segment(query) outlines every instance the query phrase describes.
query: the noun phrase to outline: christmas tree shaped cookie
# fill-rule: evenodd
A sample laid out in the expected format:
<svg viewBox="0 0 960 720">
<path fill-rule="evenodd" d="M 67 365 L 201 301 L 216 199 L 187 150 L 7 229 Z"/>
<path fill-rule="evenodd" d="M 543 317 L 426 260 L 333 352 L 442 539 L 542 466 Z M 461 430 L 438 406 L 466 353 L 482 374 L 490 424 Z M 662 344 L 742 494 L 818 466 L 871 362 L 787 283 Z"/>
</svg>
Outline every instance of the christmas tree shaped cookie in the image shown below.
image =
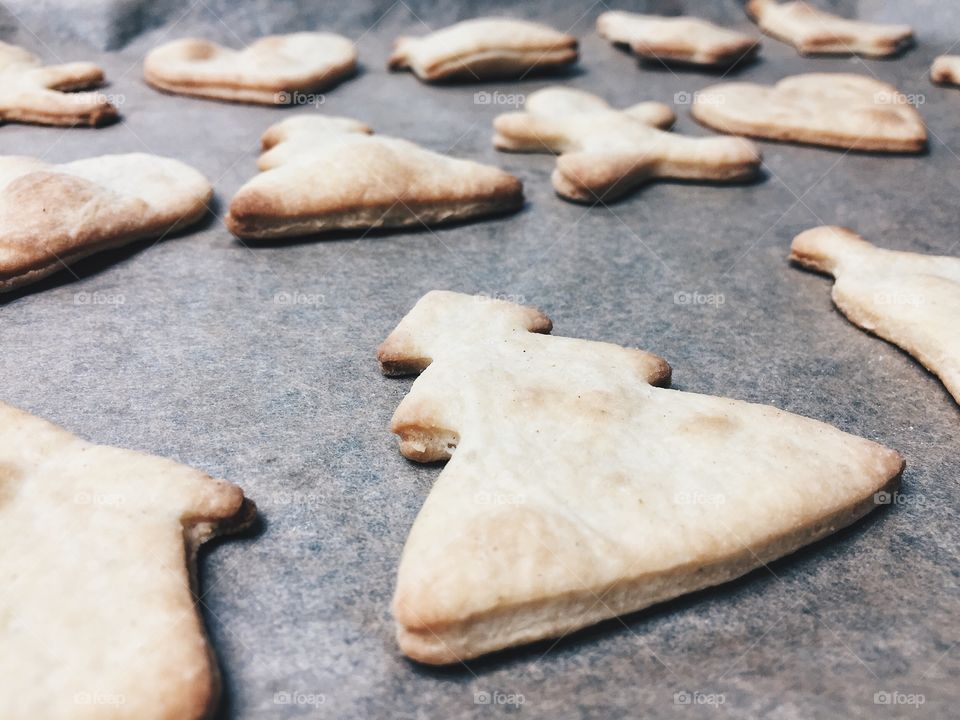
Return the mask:
<svg viewBox="0 0 960 720">
<path fill-rule="evenodd" d="M 665 361 L 649 353 L 599 342 L 548 336 L 551 321 L 532 308 L 447 292 L 432 292 L 422 298 L 382 345 L 378 358 L 386 375 L 421 373 L 391 421 L 404 456 L 419 461 L 448 460 L 410 532 L 399 570 L 394 605 L 400 648 L 413 659 L 432 664 L 452 663 L 506 647 L 555 636 L 674 597 L 733 579 L 848 525 L 875 508 L 875 493 L 895 487 L 904 464 L 898 453 L 820 422 L 759 404 L 666 389 L 671 372 Z"/>
<path fill-rule="evenodd" d="M 685 16 L 667 17 L 620 11 L 606 11 L 597 18 L 597 32 L 616 45 L 626 46 L 641 59 L 658 63 L 679 63 L 712 67 L 728 67 L 742 62 L 756 55 L 760 45 L 759 41 L 750 36 L 715 24 L 701 18 Z"/>
<path fill-rule="evenodd" d="M 340 230 L 429 226 L 518 210 L 523 205 L 522 185 L 516 177 L 498 168 L 436 153 L 405 140 L 375 135 L 369 127 L 350 118 L 302 116 L 280 122 L 264 132 L 259 167 L 263 172 L 241 187 L 231 202 L 225 224 L 240 238 L 269 239 Z"/>
<path fill-rule="evenodd" d="M 540 23 L 501 17 L 485 17 L 462 21 L 420 37 L 400 37 L 396 41 L 387 65 L 394 70 L 410 70 L 423 82 L 448 81 L 452 80 L 474 82 L 498 78 L 523 77 L 530 73 L 559 70 L 576 62 L 578 58 L 578 43 L 576 38 Z"/>
<path fill-rule="evenodd" d="M 892 56 L 913 43 L 913 32 L 910 26 L 872 23 L 848 19 L 829 13 L 801 0 L 793 0 L 783 3 L 773 0 L 747 0 L 746 11 L 765 33 L 793 46 L 803 55 L 860 55 L 877 58 Z"/>
<path fill-rule="evenodd" d="M 197 547 L 214 536 L 250 523 L 256 511 L 239 488 L 172 461 L 124 449 L 93 445 L 41 419 L 0 403 L 0 657 L 0 716 L 7 720 L 69 720 L 104 718 L 115 720 L 195 720 L 211 716 L 219 691 L 218 673 L 193 596 Z"/>
<path fill-rule="evenodd" d="M 806 231 L 795 238 L 791 247 L 791 260 L 805 267 L 834 276 L 836 280 L 832 293 L 833 302 L 854 324 L 897 345 L 915 357 L 929 370 L 938 375 L 954 398 L 960 403 L 960 258 L 884 250 L 876 247 L 846 228 L 823 226 Z"/>
</svg>

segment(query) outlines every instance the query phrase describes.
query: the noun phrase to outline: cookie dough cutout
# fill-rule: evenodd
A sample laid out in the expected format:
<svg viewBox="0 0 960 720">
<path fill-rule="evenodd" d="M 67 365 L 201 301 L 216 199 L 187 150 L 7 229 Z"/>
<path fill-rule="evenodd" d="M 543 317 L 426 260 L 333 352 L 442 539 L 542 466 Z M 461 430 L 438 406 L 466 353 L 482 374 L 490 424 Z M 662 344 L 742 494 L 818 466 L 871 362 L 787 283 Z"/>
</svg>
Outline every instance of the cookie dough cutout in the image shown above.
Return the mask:
<svg viewBox="0 0 960 720">
<path fill-rule="evenodd" d="M 206 213 L 213 192 L 209 181 L 194 169 L 176 160 L 145 154 L 108 155 L 55 165 L 31 158 L 12 156 L 0 156 L 0 292 L 10 291 L 66 268 L 79 259 L 104 250 L 125 245 L 138 240 L 161 237 L 192 225 Z"/>
<path fill-rule="evenodd" d="M 766 139 L 863 151 L 901 153 L 920 153 L 926 148 L 927 134 L 923 118 L 896 87 L 863 75 L 836 73 L 813 73 L 788 77 L 771 86 L 743 82 L 725 83 L 709 87 L 695 96 L 692 111 L 693 117 L 701 123 L 720 132 Z"/>
<path fill-rule="evenodd" d="M 937 84 L 960 86 L 960 56 L 956 55 L 943 55 L 936 58 L 931 67 L 931 81 Z"/>
<path fill-rule="evenodd" d="M 7 720 L 70 720 L 108 717 L 115 720 L 199 719 L 212 716 L 219 696 L 219 673 L 194 600 L 197 548 L 211 538 L 249 525 L 257 512 L 240 488 L 173 461 L 129 450 L 91 444 L 40 418 L 0 402 L 0 570 L 4 579 L 0 602 L 2 652 L 0 656 L 0 715 Z"/>
<path fill-rule="evenodd" d="M 540 73 L 560 70 L 576 62 L 578 58 L 578 43 L 576 38 L 539 23 L 503 18 L 480 18 L 460 22 L 422 37 L 401 37 L 397 39 L 387 67 L 394 70 L 410 70 L 422 81 L 429 82 L 454 80 L 472 82 L 496 78 L 519 77 L 535 72 Z"/>
<path fill-rule="evenodd" d="M 703 19 L 692 17 L 666 17 L 619 11 L 609 11 L 601 14 L 597 21 L 597 30 L 600 35 L 616 45 L 626 46 L 642 60 L 713 67 L 728 67 L 746 62 L 756 56 L 761 43 L 751 36 L 722 27 Z"/>
<path fill-rule="evenodd" d="M 337 230 L 430 226 L 519 210 L 523 203 L 522 183 L 511 174 L 494 167 L 433 152 L 405 140 L 375 135 L 365 124 L 346 118 L 306 116 L 287 119 L 269 128 L 263 136 L 259 167 L 263 172 L 241 187 L 231 202 L 225 224 L 239 238 L 264 239 L 300 236 Z"/>
<path fill-rule="evenodd" d="M 535 92 L 528 97 L 524 111 L 500 115 L 495 120 L 494 143 L 498 150 L 518 152 L 551 152 L 560 155 L 552 179 L 556 192 L 565 199 L 587 203 L 614 200 L 655 179 L 678 179 L 723 182 L 748 180 L 758 173 L 761 160 L 760 153 L 752 143 L 740 138 L 692 138 L 665 132 L 676 120 L 672 110 L 664 104 L 647 102 L 621 110 L 614 109 L 600 98 L 582 91 L 555 86 Z"/>
<path fill-rule="evenodd" d="M 91 63 L 81 62 L 44 66 L 39 58 L 21 47 L 0 42 L 0 121 L 62 126 L 100 126 L 118 118 L 118 111 L 101 92 L 77 92 L 101 86 L 104 81 L 103 69 Z"/>
<path fill-rule="evenodd" d="M 747 13 L 765 33 L 795 47 L 801 55 L 859 55 L 876 58 L 888 57 L 899 53 L 914 43 L 912 27 L 904 25 L 878 24 L 846 19 L 821 10 L 806 2 L 796 1 L 781 3 L 776 0 L 750 0 L 746 6 Z"/>
<path fill-rule="evenodd" d="M 875 507 L 875 493 L 896 488 L 904 463 L 898 453 L 829 425 L 766 406 L 668 389 L 670 366 L 654 354 L 605 343 L 546 335 L 551 321 L 532 308 L 448 292 L 432 292 L 422 298 L 382 345 L 378 355 L 385 375 L 420 374 L 391 421 L 404 456 L 419 462 L 447 460 L 411 530 L 401 559 L 393 607 L 401 651 L 417 661 L 433 664 L 453 663 L 511 646 L 557 636 L 697 590 L 732 580 L 856 521 Z"/>
<path fill-rule="evenodd" d="M 144 60 L 144 75 L 149 84 L 165 92 L 227 101 L 271 105 L 286 105 L 302 102 L 301 97 L 329 89 L 356 72 L 357 52 L 353 43 L 345 37 L 331 33 L 304 32 L 264 37 L 239 52 L 202 39 L 182 39 L 167 43 L 151 51 Z"/>
<path fill-rule="evenodd" d="M 790 259 L 802 266 L 837 278 L 831 294 L 834 303 L 853 324 L 900 347 L 940 378 L 953 397 L 960 403 L 960 258 L 893 251 L 877 248 L 849 229 L 823 225 L 798 235 L 792 243 Z"/>
</svg>

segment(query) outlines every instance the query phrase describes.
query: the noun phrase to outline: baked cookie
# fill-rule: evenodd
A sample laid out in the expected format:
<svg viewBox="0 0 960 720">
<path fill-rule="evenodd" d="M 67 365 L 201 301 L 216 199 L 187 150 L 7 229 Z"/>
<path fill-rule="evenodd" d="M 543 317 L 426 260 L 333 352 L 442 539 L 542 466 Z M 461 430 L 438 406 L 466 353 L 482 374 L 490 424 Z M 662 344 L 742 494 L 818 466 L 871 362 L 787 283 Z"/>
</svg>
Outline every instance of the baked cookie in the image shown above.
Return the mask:
<svg viewBox="0 0 960 720">
<path fill-rule="evenodd" d="M 520 180 L 500 169 L 470 161 L 451 158 L 400 139 L 371 135 L 372 130 L 360 122 L 346 118 L 303 116 L 282 121 L 268 129 L 262 138 L 263 153 L 258 164 L 263 172 L 244 185 L 232 200 L 226 220 L 229 230 L 241 238 L 265 239 L 298 236 L 336 230 L 427 226 L 518 210 L 524 202 Z"/>
<path fill-rule="evenodd" d="M 802 54 L 861 55 L 869 57 L 886 57 L 897 53 L 913 43 L 913 31 L 909 26 L 870 23 L 846 19 L 821 10 L 805 2 L 793 1 L 780 4 L 777 0 L 749 0 L 746 6 L 747 13 L 765 33 L 793 46 Z"/>
<path fill-rule="evenodd" d="M 612 200 L 627 194 L 648 181 L 660 178 L 718 181 L 740 181 L 755 176 L 760 166 L 760 153 L 752 143 L 740 138 L 692 138 L 665 132 L 676 118 L 668 105 L 646 102 L 621 110 L 613 109 L 603 100 L 586 92 L 555 86 L 535 92 L 527 98 L 524 111 L 500 115 L 495 120 L 494 144 L 499 150 L 519 152 L 552 152 L 560 155 L 552 179 L 556 193 L 567 199 L 580 202 L 595 202 Z"/>
<path fill-rule="evenodd" d="M 8 291 L 49 275 L 88 255 L 143 239 L 163 236 L 191 225 L 202 217 L 212 196 L 212 186 L 198 171 L 176 160 L 145 154 L 108 155 L 56 165 L 25 157 L 0 156 L 0 292 Z"/>
<path fill-rule="evenodd" d="M 89 125 L 98 126 L 115 119 L 118 115 L 117 110 L 101 92 L 75 92 L 96 87 L 104 83 L 104 74 L 101 68 L 91 63 L 81 62 L 43 66 L 40 59 L 21 47 L 0 42 L 0 121 L 63 126 Z"/>
<path fill-rule="evenodd" d="M 387 66 L 392 70 L 409 69 L 421 80 L 430 82 L 444 80 L 478 81 L 496 78 L 524 76 L 532 72 L 552 71 L 571 65 L 578 60 L 578 43 L 576 38 L 539 23 L 505 18 L 479 18 L 460 22 L 422 37 L 401 37 L 397 39 Z"/>
<path fill-rule="evenodd" d="M 747 60 L 756 55 L 761 43 L 751 36 L 722 27 L 703 19 L 692 17 L 666 17 L 619 11 L 609 11 L 601 14 L 597 21 L 597 30 L 600 35 L 617 45 L 628 46 L 632 52 L 642 59 L 672 63 L 680 63 L 704 66 L 727 67 Z"/>
<path fill-rule="evenodd" d="M 898 453 L 825 424 L 762 405 L 666 389 L 671 373 L 666 362 L 650 353 L 599 342 L 549 336 L 551 321 L 533 308 L 447 292 L 433 292 L 423 297 L 380 347 L 379 360 L 386 375 L 420 374 L 391 420 L 404 457 L 423 462 L 449 459 L 412 527 L 400 565 L 393 607 L 400 647 L 411 658 L 430 664 L 452 663 L 510 646 L 556 636 L 744 575 L 856 521 L 875 507 L 875 494 L 896 488 L 904 463 Z"/>
<path fill-rule="evenodd" d="M 852 323 L 898 346 L 916 358 L 931 372 L 938 376 L 956 400 L 960 403 L 960 258 L 891 251 L 876 248 L 847 228 L 822 226 L 807 231 L 797 236 L 792 243 L 790 259 L 803 266 L 837 278 L 831 294 L 834 303 Z"/>
<path fill-rule="evenodd" d="M 0 402 L 0 570 L 5 581 L 0 596 L 0 689 L 0 714 L 6 720 L 168 720 L 197 720 L 211 716 L 219 696 L 219 674 L 194 600 L 197 547 L 214 536 L 239 529 L 253 521 L 255 510 L 240 488 L 173 461 L 125 449 L 93 445 L 44 420 Z"/>
<path fill-rule="evenodd" d="M 709 87 L 695 96 L 692 111 L 693 117 L 703 124 L 720 132 L 774 140 L 875 152 L 918 153 L 926 148 L 927 134 L 922 116 L 894 86 L 862 75 L 834 73 L 812 73 L 788 77 L 771 86 L 743 82 L 725 83 Z"/>
<path fill-rule="evenodd" d="M 316 31 L 264 37 L 239 52 L 202 39 L 182 39 L 167 43 L 151 51 L 144 61 L 145 80 L 158 89 L 171 93 L 230 101 L 274 105 L 286 105 L 300 102 L 299 96 L 324 91 L 356 72 L 357 50 L 351 40 L 336 34 Z"/>
<path fill-rule="evenodd" d="M 931 81 L 938 84 L 956 85 L 960 85 L 960 56 L 956 55 L 943 55 L 936 58 L 931 67 Z"/>
</svg>

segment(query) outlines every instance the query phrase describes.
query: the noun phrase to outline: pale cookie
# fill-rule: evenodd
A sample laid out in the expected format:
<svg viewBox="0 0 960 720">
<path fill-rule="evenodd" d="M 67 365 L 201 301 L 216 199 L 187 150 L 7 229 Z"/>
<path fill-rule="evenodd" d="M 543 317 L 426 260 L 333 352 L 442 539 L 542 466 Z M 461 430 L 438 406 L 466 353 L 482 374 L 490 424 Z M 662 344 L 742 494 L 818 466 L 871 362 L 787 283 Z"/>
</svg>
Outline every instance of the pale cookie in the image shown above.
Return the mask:
<svg viewBox="0 0 960 720">
<path fill-rule="evenodd" d="M 4 579 L 0 602 L 0 715 L 6 720 L 196 720 L 212 716 L 219 696 L 219 673 L 196 606 L 196 554 L 201 543 L 251 523 L 257 511 L 240 488 L 173 461 L 129 450 L 91 444 L 44 420 L 0 402 L 0 573 Z"/>
<path fill-rule="evenodd" d="M 619 11 L 609 11 L 601 14 L 597 21 L 597 32 L 614 44 L 628 46 L 633 53 L 643 59 L 671 63 L 681 63 L 706 66 L 731 66 L 755 56 L 761 43 L 751 36 L 722 27 L 703 19 L 692 17 L 666 17 Z"/>
<path fill-rule="evenodd" d="M 426 226 L 515 211 L 523 205 L 522 185 L 517 178 L 497 168 L 436 153 L 401 139 L 371 135 L 372 131 L 360 122 L 344 118 L 303 116 L 288 119 L 269 128 L 262 138 L 261 173 L 243 186 L 232 200 L 226 220 L 229 230 L 241 238 L 268 239 L 343 230 Z"/>
<path fill-rule="evenodd" d="M 931 67 L 931 81 L 938 84 L 960 85 L 960 56 L 956 55 L 943 55 L 936 58 Z"/>
<path fill-rule="evenodd" d="M 622 110 L 614 109 L 601 99 L 586 92 L 560 87 L 550 87 L 531 94 L 527 99 L 524 111 L 500 115 L 495 120 L 494 144 L 499 150 L 521 152 L 552 152 L 560 155 L 552 178 L 555 191 L 564 198 L 580 202 L 595 202 L 615 199 L 654 179 L 664 178 L 712 181 L 740 181 L 757 175 L 761 160 L 760 153 L 752 143 L 740 138 L 697 138 L 680 136 L 660 129 L 670 127 L 676 118 L 668 106 L 651 102 L 641 103 Z"/>
<path fill-rule="evenodd" d="M 805 2 L 793 1 L 780 4 L 775 0 L 749 0 L 746 6 L 747 13 L 765 33 L 793 46 L 802 54 L 861 55 L 869 57 L 886 57 L 897 53 L 913 43 L 913 32 L 911 27 L 904 25 L 878 24 L 846 19 L 821 10 Z"/>
<path fill-rule="evenodd" d="M 197 222 L 205 213 L 212 194 L 212 186 L 198 171 L 176 160 L 145 154 L 108 155 L 56 165 L 25 157 L 0 156 L 0 292 L 8 291 L 69 267 L 73 262 L 97 252 L 143 239 L 164 236 Z"/>
<path fill-rule="evenodd" d="M 578 57 L 578 43 L 576 38 L 539 23 L 505 18 L 480 18 L 460 22 L 422 37 L 401 37 L 397 39 L 388 66 L 393 70 L 410 69 L 422 81 L 454 80 L 477 81 L 495 78 L 524 76 L 529 73 L 556 70 L 575 63 Z"/>
<path fill-rule="evenodd" d="M 40 59 L 21 47 L 0 42 L 0 121 L 65 126 L 87 125 L 98 126 L 115 119 L 118 115 L 117 110 L 101 92 L 75 92 L 101 86 L 105 80 L 103 70 L 92 63 L 80 62 L 43 66 Z"/>
<path fill-rule="evenodd" d="M 896 87 L 863 75 L 832 73 L 812 73 L 785 78 L 773 86 L 742 82 L 718 84 L 696 94 L 692 109 L 693 117 L 703 124 L 720 132 L 773 140 L 834 147 L 860 151 L 916 153 L 925 150 L 927 134 L 923 118 Z"/>
<path fill-rule="evenodd" d="M 410 532 L 400 565 L 393 607 L 401 651 L 418 661 L 434 664 L 453 663 L 506 647 L 552 637 L 742 576 L 856 521 L 875 507 L 875 494 L 896 488 L 904 463 L 898 453 L 820 422 L 762 405 L 666 389 L 671 374 L 667 362 L 649 353 L 600 342 L 549 336 L 550 320 L 532 308 L 447 292 L 432 292 L 421 299 L 380 348 L 379 359 L 386 375 L 421 373 L 391 420 L 405 457 L 422 462 L 450 459 L 433 486 Z"/>
<path fill-rule="evenodd" d="M 831 299 L 852 323 L 902 348 L 940 378 L 953 397 L 960 403 L 960 258 L 891 251 L 877 248 L 846 228 L 825 226 L 809 230 L 797 236 L 792 243 L 790 259 L 803 266 L 836 277 Z"/>
<path fill-rule="evenodd" d="M 167 43 L 151 51 L 144 61 L 144 77 L 154 87 L 167 92 L 237 102 L 283 105 L 302 102 L 301 98 L 328 89 L 355 72 L 357 57 L 355 46 L 348 38 L 331 33 L 303 32 L 261 38 L 241 51 L 233 50 L 202 39 L 182 39 Z"/>
</svg>

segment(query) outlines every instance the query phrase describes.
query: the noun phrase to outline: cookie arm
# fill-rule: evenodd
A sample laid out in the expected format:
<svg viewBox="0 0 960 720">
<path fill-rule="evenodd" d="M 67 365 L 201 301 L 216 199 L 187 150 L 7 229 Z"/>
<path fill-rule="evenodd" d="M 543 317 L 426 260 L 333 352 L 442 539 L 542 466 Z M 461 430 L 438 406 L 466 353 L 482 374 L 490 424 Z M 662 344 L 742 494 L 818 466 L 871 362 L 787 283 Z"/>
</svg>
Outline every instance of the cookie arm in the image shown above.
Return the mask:
<svg viewBox="0 0 960 720">
<path fill-rule="evenodd" d="M 755 144 L 743 138 L 692 138 L 675 135 L 665 135 L 661 137 L 660 158 L 657 164 L 657 175 L 668 178 L 724 181 L 750 179 L 758 173 L 761 161 L 761 154 Z"/>
<path fill-rule="evenodd" d="M 771 7 L 777 4 L 775 0 L 749 0 L 745 7 L 745 11 L 752 20 L 759 21 L 763 13 L 765 12 Z"/>
<path fill-rule="evenodd" d="M 101 68 L 92 63 L 82 62 L 75 62 L 38 68 L 29 72 L 27 77 L 38 84 L 51 90 L 68 91 L 85 89 L 98 86 L 104 82 L 104 74 Z"/>
<path fill-rule="evenodd" d="M 560 121 L 526 112 L 500 114 L 494 121 L 494 144 L 497 149 L 503 151 L 530 152 L 549 152 L 558 153 L 570 150 L 570 142 L 564 131 L 564 124 Z"/>
<path fill-rule="evenodd" d="M 667 105 L 657 102 L 641 102 L 625 109 L 623 112 L 647 125 L 665 130 L 671 128 L 676 121 L 676 116 L 672 109 Z"/>
<path fill-rule="evenodd" d="M 417 40 L 402 36 L 396 39 L 392 52 L 388 60 L 387 67 L 391 70 L 401 70 L 409 68 L 410 64 L 408 54 L 409 45 Z"/>
<path fill-rule="evenodd" d="M 940 84 L 951 84 L 955 85 L 960 83 L 960 57 L 953 55 L 941 55 L 936 58 L 931 66 L 930 76 L 933 83 Z"/>
</svg>

